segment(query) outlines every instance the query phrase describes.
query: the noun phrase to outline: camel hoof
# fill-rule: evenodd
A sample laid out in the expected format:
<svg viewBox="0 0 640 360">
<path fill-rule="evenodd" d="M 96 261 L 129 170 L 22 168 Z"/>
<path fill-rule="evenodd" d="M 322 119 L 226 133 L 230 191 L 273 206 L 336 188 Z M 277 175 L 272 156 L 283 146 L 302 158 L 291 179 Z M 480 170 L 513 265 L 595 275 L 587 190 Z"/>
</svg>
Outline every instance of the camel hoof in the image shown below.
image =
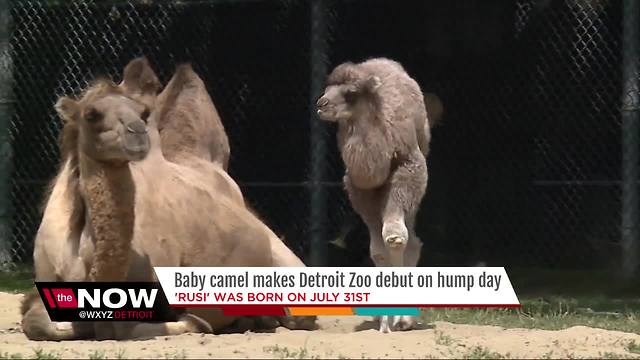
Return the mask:
<svg viewBox="0 0 640 360">
<path fill-rule="evenodd" d="M 317 327 L 316 321 L 318 316 L 285 316 L 279 318 L 280 324 L 285 327 L 291 330 L 315 330 Z"/>
<path fill-rule="evenodd" d="M 385 244 L 388 248 L 398 248 L 406 246 L 408 239 L 408 231 L 404 223 L 400 221 L 396 221 L 392 222 L 388 222 L 383 224 L 382 234 Z"/>
<path fill-rule="evenodd" d="M 213 329 L 209 323 L 197 316 L 192 314 L 185 314 L 181 316 L 180 321 L 186 323 L 187 332 L 194 333 L 206 333 L 208 334 L 213 333 Z"/>
<path fill-rule="evenodd" d="M 388 333 L 392 332 L 391 327 L 389 324 L 390 320 L 390 317 L 388 316 L 381 316 L 380 319 L 380 323 L 379 332 L 384 333 Z"/>
<path fill-rule="evenodd" d="M 271 316 L 260 316 L 256 319 L 257 327 L 258 329 L 263 330 L 271 330 L 277 328 L 280 324 L 277 317 Z"/>
<path fill-rule="evenodd" d="M 396 316 L 395 318 L 394 316 L 393 326 L 393 330 L 396 331 L 405 331 L 412 330 L 414 326 L 415 322 L 415 319 L 411 316 Z"/>
<path fill-rule="evenodd" d="M 257 328 L 256 323 L 257 322 L 248 317 L 239 317 L 234 324 L 233 329 L 232 331 L 237 332 L 244 333 L 244 332 L 253 330 Z"/>
</svg>

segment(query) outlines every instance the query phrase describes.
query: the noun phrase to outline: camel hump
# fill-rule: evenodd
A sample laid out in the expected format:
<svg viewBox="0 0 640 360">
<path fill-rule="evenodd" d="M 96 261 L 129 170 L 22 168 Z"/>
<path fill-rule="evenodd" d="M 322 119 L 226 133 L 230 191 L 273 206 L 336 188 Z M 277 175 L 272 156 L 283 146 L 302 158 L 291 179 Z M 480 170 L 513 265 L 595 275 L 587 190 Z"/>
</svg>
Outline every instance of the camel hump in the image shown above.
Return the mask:
<svg viewBox="0 0 640 360">
<path fill-rule="evenodd" d="M 125 67 L 123 74 L 123 79 L 121 85 L 124 85 L 128 92 L 144 94 L 157 94 L 161 88 L 161 84 L 148 59 L 144 56 L 140 56 L 130 61 Z"/>
<path fill-rule="evenodd" d="M 230 148 L 228 139 L 218 112 L 202 78 L 195 71 L 190 63 L 181 63 L 177 67 L 170 81 L 158 98 L 161 109 L 159 118 L 161 131 L 163 152 L 168 159 L 177 160 L 175 155 L 187 152 L 207 160 L 221 164 L 225 171 L 228 167 Z"/>
<path fill-rule="evenodd" d="M 175 75 L 176 79 L 181 80 L 186 82 L 190 82 L 196 80 L 201 80 L 195 71 L 191 63 L 184 63 L 178 64 L 176 68 Z"/>
</svg>

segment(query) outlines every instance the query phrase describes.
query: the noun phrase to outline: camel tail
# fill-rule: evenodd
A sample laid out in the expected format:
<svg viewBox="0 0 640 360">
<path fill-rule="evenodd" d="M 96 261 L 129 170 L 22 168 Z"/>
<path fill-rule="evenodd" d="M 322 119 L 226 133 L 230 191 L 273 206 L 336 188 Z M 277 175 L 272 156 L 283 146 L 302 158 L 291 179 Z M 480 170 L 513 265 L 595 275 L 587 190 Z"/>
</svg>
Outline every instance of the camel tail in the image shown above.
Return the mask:
<svg viewBox="0 0 640 360">
<path fill-rule="evenodd" d="M 426 111 L 428 116 L 428 122 L 430 129 L 441 124 L 442 118 L 444 113 L 444 109 L 443 104 L 440 98 L 436 94 L 432 93 L 423 93 Z"/>
</svg>

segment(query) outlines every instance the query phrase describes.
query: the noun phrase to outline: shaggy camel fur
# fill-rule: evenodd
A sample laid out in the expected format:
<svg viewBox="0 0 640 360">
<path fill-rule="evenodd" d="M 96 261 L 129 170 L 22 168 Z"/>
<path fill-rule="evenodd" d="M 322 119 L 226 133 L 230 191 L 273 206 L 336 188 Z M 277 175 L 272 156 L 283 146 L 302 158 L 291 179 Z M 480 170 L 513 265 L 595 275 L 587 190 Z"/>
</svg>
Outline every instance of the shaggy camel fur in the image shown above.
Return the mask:
<svg viewBox="0 0 640 360">
<path fill-rule="evenodd" d="M 338 144 L 346 170 L 344 184 L 353 208 L 361 217 L 368 227 L 370 236 L 370 255 L 376 266 L 416 266 L 419 260 L 422 243 L 415 233 L 414 228 L 415 217 L 427 186 L 427 171 L 426 158 L 429 152 L 430 128 L 435 118 L 428 119 L 425 104 L 425 97 L 416 81 L 410 77 L 399 63 L 385 58 L 374 58 L 358 64 L 347 62 L 336 67 L 329 75 L 324 93 L 317 101 L 318 115 L 324 121 L 338 122 Z M 379 331 L 403 330 L 411 328 L 414 322 L 412 317 L 382 317 Z M 442 112 L 442 107 L 437 96 L 429 95 L 428 99 L 433 102 L 434 111 L 439 117 Z"/>
<path fill-rule="evenodd" d="M 78 157 L 73 155 L 77 152 L 78 127 L 68 121 L 63 131 L 63 165 L 53 184 L 36 239 L 34 251 L 36 281 L 86 281 L 87 269 L 91 267 L 95 243 L 85 225 L 85 203 L 79 190 Z M 23 328 L 29 338 L 49 341 L 93 337 L 93 328 L 87 328 L 86 324 L 51 323 L 37 293 L 31 293 L 23 301 Z M 119 85 L 119 90 L 149 107 L 155 104 L 156 86 L 141 86 L 138 84 L 153 84 L 157 79 L 144 59 L 133 60 L 125 70 L 124 82 Z M 229 200 L 240 205 L 244 203 L 238 186 L 220 167 L 202 160 L 199 164 L 197 156 L 182 151 L 181 156 L 174 156 L 174 161 L 192 165 L 208 176 L 208 186 L 216 188 L 218 198 L 226 195 Z M 278 238 L 269 237 L 275 266 L 305 266 Z M 290 328 L 308 328 L 314 325 L 312 318 L 286 318 L 279 319 L 282 324 Z M 209 318 L 218 320 L 209 323 L 218 330 L 235 319 L 205 311 Z M 171 84 L 187 87 L 174 79 L 187 75 L 185 79 L 200 80 L 187 65 L 177 72 Z M 165 101 L 163 105 L 169 107 L 192 106 L 188 96 L 173 96 L 171 101 Z M 258 326 L 275 327 L 274 319 L 260 319 L 264 322 Z M 137 66 L 130 66 L 136 63 L 143 63 L 143 71 L 127 72 Z M 187 117 L 179 118 L 179 121 L 190 121 Z M 173 91 L 171 86 L 167 86 L 166 92 Z M 163 119 L 165 123 L 173 121 L 172 119 Z M 64 112 L 64 105 L 57 108 Z M 142 110 L 142 117 L 148 109 Z M 251 327 L 252 324 L 244 324 L 245 327 Z M 213 261 L 206 264 L 215 266 Z M 207 107 L 206 103 L 200 103 L 203 107 Z M 267 325 L 264 320 L 271 320 Z"/>
</svg>

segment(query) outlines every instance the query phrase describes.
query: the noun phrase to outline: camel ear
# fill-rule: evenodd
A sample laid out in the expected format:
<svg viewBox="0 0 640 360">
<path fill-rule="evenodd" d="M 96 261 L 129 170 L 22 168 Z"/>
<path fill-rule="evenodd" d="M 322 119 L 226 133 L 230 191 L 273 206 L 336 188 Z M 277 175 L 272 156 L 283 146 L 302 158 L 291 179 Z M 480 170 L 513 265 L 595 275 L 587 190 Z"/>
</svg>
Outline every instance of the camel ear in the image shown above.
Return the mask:
<svg viewBox="0 0 640 360">
<path fill-rule="evenodd" d="M 125 87 L 126 91 L 131 93 L 148 94 L 156 95 L 159 91 L 161 87 L 160 81 L 151 67 L 149 61 L 144 57 L 138 57 L 129 62 L 123 70 L 123 79 L 121 84 Z"/>
<path fill-rule="evenodd" d="M 78 113 L 79 111 L 79 106 L 77 102 L 69 97 L 64 96 L 59 98 L 54 107 L 56 111 L 62 120 L 66 122 L 73 121 Z"/>
<path fill-rule="evenodd" d="M 382 80 L 377 76 L 373 75 L 371 76 L 370 76 L 365 80 L 363 85 L 365 89 L 371 92 L 373 92 L 377 90 L 382 84 Z"/>
</svg>

